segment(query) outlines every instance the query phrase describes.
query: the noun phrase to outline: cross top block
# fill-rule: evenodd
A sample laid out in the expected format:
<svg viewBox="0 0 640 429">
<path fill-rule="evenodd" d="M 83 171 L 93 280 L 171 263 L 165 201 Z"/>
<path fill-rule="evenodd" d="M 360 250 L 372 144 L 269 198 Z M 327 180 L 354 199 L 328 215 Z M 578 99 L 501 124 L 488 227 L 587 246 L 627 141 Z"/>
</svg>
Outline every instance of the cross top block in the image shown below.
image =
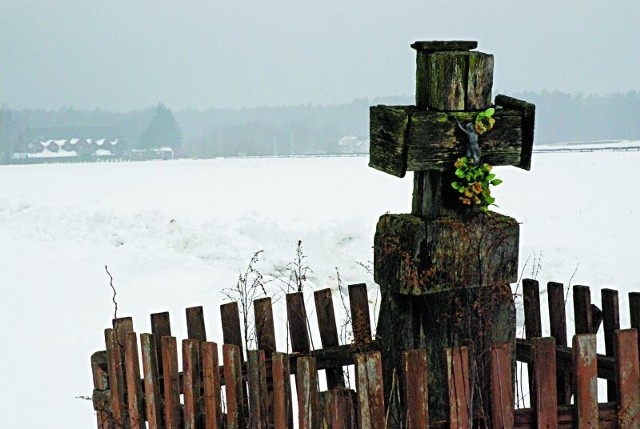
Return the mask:
<svg viewBox="0 0 640 429">
<path fill-rule="evenodd" d="M 370 167 L 401 177 L 408 171 L 449 170 L 457 158 L 466 155 L 466 136 L 458 129 L 456 119 L 462 123 L 472 121 L 478 113 L 492 106 L 491 99 L 494 60 L 492 55 L 474 51 L 478 44 L 473 41 L 417 41 L 410 46 L 417 51 L 416 88 L 416 106 L 371 106 L 370 111 Z M 494 102 L 496 123 L 493 130 L 481 137 L 482 162 L 487 162 L 493 165 L 512 165 L 529 170 L 533 143 L 535 108 L 533 104 L 498 94 Z"/>
</svg>

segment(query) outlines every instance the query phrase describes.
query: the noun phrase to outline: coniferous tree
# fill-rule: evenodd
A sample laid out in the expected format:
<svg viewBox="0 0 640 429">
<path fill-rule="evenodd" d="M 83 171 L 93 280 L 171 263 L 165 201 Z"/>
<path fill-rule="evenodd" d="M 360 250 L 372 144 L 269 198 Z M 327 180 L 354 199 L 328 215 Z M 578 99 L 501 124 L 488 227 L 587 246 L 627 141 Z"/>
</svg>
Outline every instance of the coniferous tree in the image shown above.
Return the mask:
<svg viewBox="0 0 640 429">
<path fill-rule="evenodd" d="M 154 114 L 149 124 L 141 136 L 139 142 L 139 147 L 143 149 L 148 149 L 164 147 L 168 147 L 175 149 L 181 147 L 182 141 L 182 133 L 170 109 L 159 103 L 155 109 Z"/>
</svg>

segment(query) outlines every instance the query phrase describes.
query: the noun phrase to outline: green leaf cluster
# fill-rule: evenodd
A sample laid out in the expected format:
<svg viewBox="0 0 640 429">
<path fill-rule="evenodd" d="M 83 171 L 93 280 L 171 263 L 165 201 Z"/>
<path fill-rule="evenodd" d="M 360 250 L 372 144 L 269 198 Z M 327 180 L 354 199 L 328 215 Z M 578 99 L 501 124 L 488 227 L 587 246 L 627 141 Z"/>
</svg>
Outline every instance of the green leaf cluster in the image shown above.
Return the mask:
<svg viewBox="0 0 640 429">
<path fill-rule="evenodd" d="M 474 127 L 477 133 L 481 135 L 491 130 L 495 123 L 495 119 L 492 117 L 495 112 L 494 108 L 491 107 L 480 113 L 475 117 Z"/>
<path fill-rule="evenodd" d="M 466 157 L 458 158 L 454 165 L 456 168 L 455 173 L 456 179 L 451 184 L 452 188 L 456 190 L 460 193 L 459 200 L 465 205 L 475 205 L 479 206 L 480 210 L 486 212 L 489 206 L 495 204 L 495 198 L 491 196 L 491 186 L 496 186 L 502 183 L 502 180 L 496 177 L 495 174 L 491 173 L 492 167 L 486 163 L 479 165 L 474 164 L 473 161 Z"/>
</svg>

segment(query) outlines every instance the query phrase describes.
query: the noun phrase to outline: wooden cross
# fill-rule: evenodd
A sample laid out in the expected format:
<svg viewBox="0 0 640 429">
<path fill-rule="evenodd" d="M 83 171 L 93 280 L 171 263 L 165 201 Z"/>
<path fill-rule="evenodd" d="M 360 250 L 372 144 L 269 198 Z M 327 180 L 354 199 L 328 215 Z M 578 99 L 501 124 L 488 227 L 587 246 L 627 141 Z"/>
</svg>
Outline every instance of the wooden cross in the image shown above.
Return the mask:
<svg viewBox="0 0 640 429">
<path fill-rule="evenodd" d="M 509 284 L 518 280 L 519 223 L 514 219 L 497 213 L 470 210 L 459 201 L 459 193 L 450 185 L 454 177 L 456 159 L 466 155 L 469 137 L 458 124 L 473 123 L 478 114 L 490 107 L 495 108 L 493 129 L 479 137 L 480 162 L 496 166 L 511 165 L 528 170 L 531 163 L 535 108 L 532 104 L 499 94 L 491 103 L 493 56 L 474 51 L 478 43 L 463 41 L 415 42 L 412 46 L 417 51 L 416 106 L 375 106 L 370 109 L 370 166 L 401 178 L 409 171 L 414 171 L 413 214 L 384 214 L 378 221 L 374 243 L 374 278 L 382 293 L 377 330 L 383 355 L 385 395 L 393 398 L 391 375 L 401 366 L 401 351 L 417 347 L 425 347 L 429 355 L 429 413 L 434 420 L 446 419 L 448 396 L 446 376 L 447 368 L 442 349 L 455 345 L 470 344 L 470 356 L 479 371 L 473 388 L 480 387 L 474 405 L 477 409 L 488 402 L 486 395 L 490 381 L 486 345 L 492 341 L 515 343 L 515 310 Z M 391 413 L 400 416 L 400 409 L 391 409 Z"/>
<path fill-rule="evenodd" d="M 416 106 L 371 106 L 370 111 L 370 167 L 403 178 L 407 171 L 414 171 L 413 214 L 420 215 L 433 219 L 445 214 L 455 213 L 461 210 L 455 194 L 450 189 L 450 183 L 446 183 L 446 175 L 454 170 L 453 165 L 456 159 L 466 154 L 466 135 L 458 128 L 456 120 L 462 123 L 473 121 L 478 113 L 491 106 L 491 92 L 493 80 L 493 55 L 471 51 L 477 47 L 477 42 L 461 41 L 433 41 L 429 42 L 416 42 L 411 45 L 417 52 L 416 93 Z M 495 127 L 480 138 L 482 161 L 494 166 L 513 165 L 526 170 L 530 169 L 534 127 L 535 105 L 502 94 L 495 97 Z"/>
</svg>

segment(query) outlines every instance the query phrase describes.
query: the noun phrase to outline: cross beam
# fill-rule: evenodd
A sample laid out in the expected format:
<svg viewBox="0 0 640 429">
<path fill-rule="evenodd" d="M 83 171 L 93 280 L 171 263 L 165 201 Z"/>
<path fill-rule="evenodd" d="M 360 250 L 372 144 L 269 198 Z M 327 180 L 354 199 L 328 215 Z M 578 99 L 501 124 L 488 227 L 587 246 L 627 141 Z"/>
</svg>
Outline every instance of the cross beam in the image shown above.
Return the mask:
<svg viewBox="0 0 640 429">
<path fill-rule="evenodd" d="M 389 106 L 379 105 L 370 107 L 370 159 L 369 166 L 397 177 L 405 177 L 406 171 L 449 170 L 457 158 L 464 156 L 466 149 L 466 136 L 457 126 L 456 119 L 462 123 L 473 121 L 479 111 L 442 111 L 423 109 L 413 106 Z M 535 108 L 534 104 L 499 94 L 495 100 L 495 126 L 490 132 L 481 137 L 482 161 L 495 166 L 512 165 L 526 170 L 530 169 L 533 143 Z"/>
</svg>

